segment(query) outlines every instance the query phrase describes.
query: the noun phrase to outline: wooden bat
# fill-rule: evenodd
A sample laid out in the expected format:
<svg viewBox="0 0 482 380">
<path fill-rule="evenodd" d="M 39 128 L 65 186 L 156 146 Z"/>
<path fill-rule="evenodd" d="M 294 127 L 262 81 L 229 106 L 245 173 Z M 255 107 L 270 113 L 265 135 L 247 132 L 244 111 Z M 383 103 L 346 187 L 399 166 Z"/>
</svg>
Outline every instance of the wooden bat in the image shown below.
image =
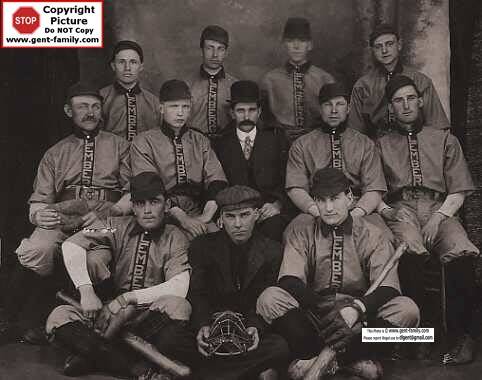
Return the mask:
<svg viewBox="0 0 482 380">
<path fill-rule="evenodd" d="M 123 341 L 133 349 L 152 362 L 160 367 L 160 369 L 164 370 L 175 376 L 177 378 L 184 378 L 191 375 L 191 369 L 183 364 L 175 361 L 162 354 L 150 343 L 140 337 L 128 332 L 123 332 L 121 336 Z M 58 291 L 56 294 L 56 298 L 72 306 L 80 312 L 82 312 L 82 308 L 79 302 L 74 299 L 62 291 Z"/>
<path fill-rule="evenodd" d="M 313 364 L 305 371 L 306 366 L 302 368 L 296 367 L 296 361 L 294 366 L 290 366 L 289 371 L 290 377 L 295 380 L 301 379 L 306 380 L 317 380 L 322 378 L 322 376 L 331 368 L 338 366 L 332 362 L 336 360 L 336 352 L 331 347 L 327 346 L 321 350 L 319 355 L 313 360 Z M 389 272 L 395 265 L 408 247 L 406 243 L 402 242 L 396 250 L 394 254 L 386 264 L 377 279 L 376 279 L 365 293 L 365 295 L 371 294 L 382 282 L 386 277 Z"/>
</svg>

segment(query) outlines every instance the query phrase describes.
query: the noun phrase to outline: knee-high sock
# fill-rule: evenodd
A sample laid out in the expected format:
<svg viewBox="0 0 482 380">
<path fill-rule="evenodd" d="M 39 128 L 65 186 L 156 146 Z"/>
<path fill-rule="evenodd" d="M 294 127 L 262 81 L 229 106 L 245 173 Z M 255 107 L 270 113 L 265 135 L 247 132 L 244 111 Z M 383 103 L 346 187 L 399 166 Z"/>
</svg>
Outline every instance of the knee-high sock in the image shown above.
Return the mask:
<svg viewBox="0 0 482 380">
<path fill-rule="evenodd" d="M 470 257 L 462 257 L 445 264 L 446 282 L 447 310 L 447 320 L 448 330 L 456 333 L 460 333 L 464 332 L 469 333 L 473 333 L 473 318 L 475 291 L 475 282 L 474 259 Z"/>
<path fill-rule="evenodd" d="M 423 321 L 423 312 L 425 301 L 424 276 L 424 271 L 427 260 L 427 256 L 418 255 L 409 253 L 405 253 L 400 259 L 398 269 L 402 294 L 412 299 L 417 305 L 421 311 L 422 319 Z"/>
</svg>

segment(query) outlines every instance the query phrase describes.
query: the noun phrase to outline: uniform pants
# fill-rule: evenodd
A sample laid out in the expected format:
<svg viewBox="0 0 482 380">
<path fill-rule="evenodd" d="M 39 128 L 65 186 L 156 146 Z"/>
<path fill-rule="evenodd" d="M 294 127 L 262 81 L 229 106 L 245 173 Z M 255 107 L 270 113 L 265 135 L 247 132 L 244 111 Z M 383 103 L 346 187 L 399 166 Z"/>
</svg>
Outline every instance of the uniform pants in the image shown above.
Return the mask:
<svg viewBox="0 0 482 380">
<path fill-rule="evenodd" d="M 71 235 L 59 229 L 44 229 L 37 226 L 29 238 L 23 239 L 16 251 L 20 263 L 27 268 L 42 276 L 47 276 L 53 273 L 55 262 L 61 254 L 61 243 Z M 81 216 L 90 211 L 105 212 L 112 206 L 112 202 L 75 200 L 58 203 L 52 206 L 57 210 L 69 216 Z M 96 268 L 95 271 L 99 274 L 101 278 L 107 278 L 109 274 L 105 273 L 101 275 L 102 268 Z"/>
<path fill-rule="evenodd" d="M 267 323 L 272 324 L 275 331 L 280 334 L 288 341 L 290 348 L 296 356 L 309 358 L 319 353 L 321 348 L 321 342 L 314 327 L 308 319 L 298 303 L 286 290 L 278 287 L 268 287 L 259 297 L 257 301 L 257 312 Z M 378 309 L 375 315 L 368 316 L 369 325 L 378 328 L 381 323 L 397 327 L 417 327 L 421 318 L 417 306 L 409 297 L 399 296 L 392 299 Z M 338 293 L 334 295 L 328 295 L 319 298 L 318 305 L 319 309 L 339 309 L 351 303 L 354 297 Z M 277 322 L 284 319 L 285 322 L 281 329 L 276 328 Z M 327 308 L 327 303 L 333 306 Z"/>
<path fill-rule="evenodd" d="M 387 224 L 392 231 L 395 237 L 398 242 L 405 241 L 408 245 L 408 252 L 419 254 L 427 254 L 428 251 L 438 256 L 442 263 L 447 263 L 459 257 L 468 256 L 478 256 L 479 252 L 478 248 L 469 240 L 466 232 L 457 217 L 450 217 L 441 222 L 437 235 L 431 245 L 426 245 L 423 238 L 422 233 L 423 228 L 430 218 L 440 207 L 443 202 L 422 198 L 409 200 L 402 200 L 394 203 L 392 206 L 396 208 L 403 208 L 408 212 L 410 216 L 407 220 L 397 221 L 387 221 Z"/>
</svg>

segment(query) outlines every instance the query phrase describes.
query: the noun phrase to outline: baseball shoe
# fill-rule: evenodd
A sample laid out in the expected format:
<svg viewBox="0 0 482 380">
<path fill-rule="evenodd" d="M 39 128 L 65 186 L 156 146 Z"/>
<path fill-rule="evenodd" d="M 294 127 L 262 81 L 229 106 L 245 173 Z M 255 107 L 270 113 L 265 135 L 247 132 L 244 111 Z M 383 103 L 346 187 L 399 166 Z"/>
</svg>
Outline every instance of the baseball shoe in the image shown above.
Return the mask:
<svg viewBox="0 0 482 380">
<path fill-rule="evenodd" d="M 458 336 L 455 340 L 455 342 L 451 349 L 446 353 L 442 355 L 442 364 L 447 365 L 456 365 L 465 364 L 473 361 L 473 359 L 475 352 L 475 342 L 471 336 L 467 334 L 463 334 Z"/>
<path fill-rule="evenodd" d="M 44 345 L 48 344 L 48 342 L 44 328 L 44 327 L 40 326 L 36 326 L 38 327 L 28 329 L 21 335 L 21 339 L 25 342 L 34 345 Z"/>
<path fill-rule="evenodd" d="M 72 354 L 67 357 L 64 364 L 63 373 L 67 376 L 71 377 L 75 377 L 85 375 L 93 371 L 94 367 L 92 363 L 88 360 L 83 357 L 78 355 Z"/>
<path fill-rule="evenodd" d="M 342 368 L 343 372 L 359 377 L 366 380 L 375 380 L 380 379 L 383 375 L 383 369 L 380 362 L 373 360 L 357 360 L 343 367 Z"/>
</svg>

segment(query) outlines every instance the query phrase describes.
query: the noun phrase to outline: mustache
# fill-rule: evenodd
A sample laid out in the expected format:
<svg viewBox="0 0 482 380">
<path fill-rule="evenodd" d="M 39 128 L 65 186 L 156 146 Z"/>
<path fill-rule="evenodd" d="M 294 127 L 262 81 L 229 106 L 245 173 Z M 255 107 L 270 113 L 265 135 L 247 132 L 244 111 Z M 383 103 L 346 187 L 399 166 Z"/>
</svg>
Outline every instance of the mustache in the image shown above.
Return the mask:
<svg viewBox="0 0 482 380">
<path fill-rule="evenodd" d="M 240 128 L 242 126 L 253 126 L 254 128 L 255 124 L 253 121 L 249 120 L 244 120 L 239 123 Z"/>
<path fill-rule="evenodd" d="M 94 116 L 84 116 L 86 117 L 82 118 L 82 122 L 89 121 L 97 121 L 98 119 Z"/>
</svg>

